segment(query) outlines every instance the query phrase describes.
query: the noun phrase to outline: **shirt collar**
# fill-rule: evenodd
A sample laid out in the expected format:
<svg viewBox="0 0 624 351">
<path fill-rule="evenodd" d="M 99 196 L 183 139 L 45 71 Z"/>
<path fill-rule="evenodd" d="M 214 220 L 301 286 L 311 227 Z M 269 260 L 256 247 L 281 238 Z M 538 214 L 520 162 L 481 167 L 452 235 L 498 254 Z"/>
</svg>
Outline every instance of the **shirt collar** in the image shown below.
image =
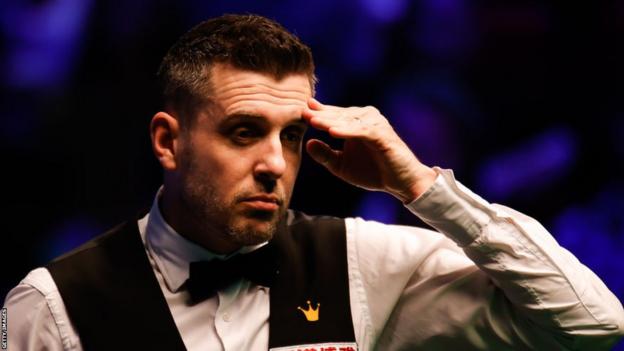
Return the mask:
<svg viewBox="0 0 624 351">
<path fill-rule="evenodd" d="M 173 292 L 177 292 L 189 276 L 189 263 L 195 261 L 208 261 L 217 258 L 222 259 L 226 259 L 238 253 L 244 253 L 252 251 L 266 244 L 266 242 L 256 245 L 244 247 L 234 253 L 227 255 L 220 255 L 212 252 L 178 234 L 164 219 L 159 208 L 159 199 L 163 188 L 161 187 L 156 195 L 150 211 L 148 217 L 145 229 L 145 240 L 147 248 L 151 253 L 156 265 L 163 277 L 168 289 Z"/>
</svg>

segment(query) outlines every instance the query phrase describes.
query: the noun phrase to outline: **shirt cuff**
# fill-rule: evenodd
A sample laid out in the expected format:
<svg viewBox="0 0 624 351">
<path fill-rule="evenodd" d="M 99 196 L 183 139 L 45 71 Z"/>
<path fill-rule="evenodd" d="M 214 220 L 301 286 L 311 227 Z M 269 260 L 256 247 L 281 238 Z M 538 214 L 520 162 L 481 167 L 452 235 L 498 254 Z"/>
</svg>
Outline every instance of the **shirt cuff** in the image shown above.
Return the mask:
<svg viewBox="0 0 624 351">
<path fill-rule="evenodd" d="M 405 206 L 426 223 L 443 233 L 462 247 L 467 246 L 479 237 L 483 229 L 490 222 L 495 211 L 489 203 L 455 180 L 452 170 L 432 167 L 438 174 L 434 183 L 426 192 L 410 203 Z"/>
</svg>

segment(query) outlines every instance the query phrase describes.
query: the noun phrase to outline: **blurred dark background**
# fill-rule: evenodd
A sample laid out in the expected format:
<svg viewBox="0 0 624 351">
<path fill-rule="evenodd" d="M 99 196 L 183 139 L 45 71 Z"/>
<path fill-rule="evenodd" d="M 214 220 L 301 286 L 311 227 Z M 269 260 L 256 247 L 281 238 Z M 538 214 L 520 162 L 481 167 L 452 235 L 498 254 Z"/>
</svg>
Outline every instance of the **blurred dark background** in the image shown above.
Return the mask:
<svg viewBox="0 0 624 351">
<path fill-rule="evenodd" d="M 3 0 L 0 5 L 0 110 L 1 124 L 0 147 L 5 153 L 2 171 L 4 197 L 0 299 L 32 269 L 149 206 L 160 183 L 161 171 L 151 153 L 147 123 L 159 107 L 154 75 L 161 58 L 175 39 L 199 21 L 225 13 L 255 12 L 278 20 L 312 47 L 318 68 L 318 99 L 335 105 L 374 105 L 381 110 L 424 163 L 453 169 L 458 179 L 490 201 L 505 204 L 539 219 L 561 243 L 595 271 L 622 300 L 624 296 L 624 196 L 624 109 L 622 56 L 624 1 L 599 1 L 588 3 L 531 1 L 407 0 L 287 1 L 119 0 Z M 421 224 L 397 202 L 383 193 L 367 193 L 339 181 L 305 157 L 291 207 L 311 213 L 363 217 L 391 223 Z"/>
</svg>

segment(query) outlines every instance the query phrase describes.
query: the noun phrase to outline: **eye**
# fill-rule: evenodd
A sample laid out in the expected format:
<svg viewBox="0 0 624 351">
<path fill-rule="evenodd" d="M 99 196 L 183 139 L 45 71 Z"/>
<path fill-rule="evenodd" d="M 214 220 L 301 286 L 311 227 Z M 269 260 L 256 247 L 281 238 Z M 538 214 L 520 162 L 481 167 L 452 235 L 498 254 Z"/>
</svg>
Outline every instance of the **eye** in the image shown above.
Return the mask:
<svg viewBox="0 0 624 351">
<path fill-rule="evenodd" d="M 282 139 L 290 143 L 297 143 L 297 144 L 302 141 L 304 133 L 304 130 L 301 128 L 295 127 L 291 127 L 286 129 L 282 132 Z"/>
<path fill-rule="evenodd" d="M 230 133 L 231 138 L 235 143 L 243 145 L 249 144 L 256 140 L 260 135 L 260 131 L 252 126 L 248 126 L 242 125 L 244 126 L 238 126 L 232 129 Z"/>
</svg>

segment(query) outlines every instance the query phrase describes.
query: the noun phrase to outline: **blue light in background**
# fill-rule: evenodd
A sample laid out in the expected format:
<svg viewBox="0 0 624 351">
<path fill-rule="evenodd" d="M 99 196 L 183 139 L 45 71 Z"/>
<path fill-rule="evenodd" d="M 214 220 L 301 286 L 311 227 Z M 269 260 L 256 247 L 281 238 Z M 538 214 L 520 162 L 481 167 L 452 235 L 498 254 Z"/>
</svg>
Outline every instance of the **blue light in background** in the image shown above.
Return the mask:
<svg viewBox="0 0 624 351">
<path fill-rule="evenodd" d="M 386 193 L 380 192 L 367 192 L 362 197 L 355 211 L 355 214 L 367 220 L 373 220 L 384 223 L 389 224 L 395 223 L 398 215 L 398 204 L 400 204 L 394 197 Z"/>
<path fill-rule="evenodd" d="M 343 39 L 344 42 L 341 53 L 342 59 L 342 66 L 350 73 L 357 75 L 361 75 L 375 72 L 382 63 L 383 54 L 385 51 L 384 43 L 382 43 L 381 38 L 375 27 L 362 21 L 357 21 L 354 27 L 347 29 L 349 32 Z"/>
<path fill-rule="evenodd" d="M 406 88 L 388 94 L 387 101 L 382 108 L 382 112 L 390 121 L 399 135 L 413 151 L 425 164 L 440 165 L 454 168 L 457 164 L 461 154 L 456 146 L 456 123 L 445 113 L 436 107 L 432 101 L 423 99 L 415 93 L 409 92 L 410 88 Z"/>
<path fill-rule="evenodd" d="M 620 300 L 624 300 L 624 282 L 621 278 L 621 271 L 624 266 L 624 226 L 624 187 L 620 184 L 611 184 L 606 186 L 591 200 L 585 204 L 579 204 L 571 206 L 561 212 L 553 221 L 553 233 L 561 245 L 571 251 L 582 262 L 588 266 L 603 279 Z"/>
<path fill-rule="evenodd" d="M 56 0 L 37 2 L 15 2 L 5 3 L 0 15 L 0 23 L 3 33 L 7 38 L 5 67 L 2 67 L 9 86 L 21 89 L 58 89 L 58 85 L 64 81 L 71 71 L 78 48 L 83 36 L 87 18 L 92 4 L 92 0 Z"/>
<path fill-rule="evenodd" d="M 575 161 L 577 146 L 577 138 L 573 131 L 566 127 L 559 127 L 550 129 L 509 151 L 499 154 L 488 159 L 478 168 L 478 188 L 481 194 L 492 200 L 499 201 L 521 192 L 536 190 L 554 182 L 566 174 Z"/>
<path fill-rule="evenodd" d="M 40 246 L 41 256 L 48 260 L 50 260 L 79 246 L 90 239 L 95 235 L 103 232 L 103 228 L 98 225 L 94 220 L 86 217 L 75 217 L 62 222 L 60 226 L 53 230 L 49 236 L 49 240 Z"/>
<path fill-rule="evenodd" d="M 335 70 L 328 66 L 324 66 L 316 68 L 316 75 L 319 83 L 316 86 L 316 94 L 315 98 L 321 102 L 327 104 L 335 104 L 334 99 L 339 96 L 345 89 L 345 81 L 344 72 Z"/>
<path fill-rule="evenodd" d="M 400 20 L 405 14 L 408 8 L 408 0 L 360 0 L 360 4 L 362 8 L 370 18 L 379 22 L 384 23 L 392 22 Z"/>
<path fill-rule="evenodd" d="M 416 42 L 416 46 L 426 54 L 430 58 L 446 60 L 447 59 L 456 59 L 465 60 L 476 46 L 476 40 L 475 27 L 470 9 L 469 4 L 466 0 L 427 0 L 422 2 L 417 21 L 415 25 L 417 29 L 414 38 Z"/>
</svg>

